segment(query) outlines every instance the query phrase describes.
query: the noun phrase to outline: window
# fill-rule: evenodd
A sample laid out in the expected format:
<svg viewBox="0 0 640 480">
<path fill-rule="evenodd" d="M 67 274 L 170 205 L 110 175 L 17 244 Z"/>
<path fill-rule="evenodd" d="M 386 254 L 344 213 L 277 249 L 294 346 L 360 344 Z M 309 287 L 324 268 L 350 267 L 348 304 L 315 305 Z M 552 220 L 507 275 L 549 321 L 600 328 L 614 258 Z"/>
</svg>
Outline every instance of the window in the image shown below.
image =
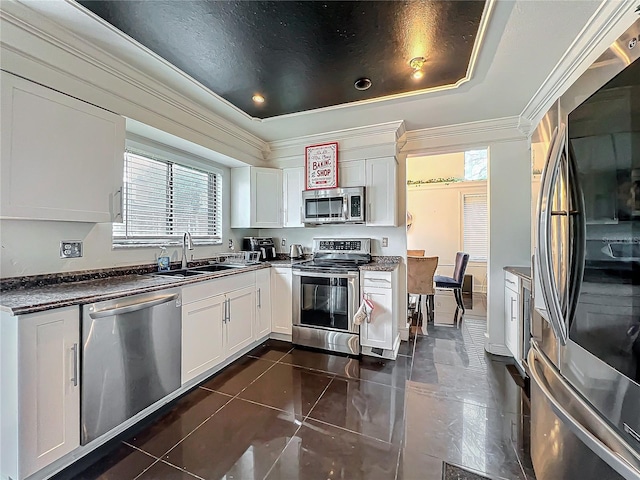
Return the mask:
<svg viewBox="0 0 640 480">
<path fill-rule="evenodd" d="M 465 181 L 487 180 L 487 149 L 483 149 L 481 150 L 470 150 L 464 152 L 465 165 L 464 169 L 465 173 Z"/>
<path fill-rule="evenodd" d="M 125 154 L 123 208 L 123 223 L 113 225 L 113 245 L 165 244 L 180 241 L 185 231 L 190 232 L 195 244 L 221 244 L 221 174 L 209 172 L 157 158 L 141 152 L 128 150 Z"/>
<path fill-rule="evenodd" d="M 488 225 L 487 198 L 486 194 L 465 194 L 463 197 L 463 248 L 464 252 L 469 253 L 469 261 L 477 261 L 486 262 L 488 253 Z"/>
</svg>

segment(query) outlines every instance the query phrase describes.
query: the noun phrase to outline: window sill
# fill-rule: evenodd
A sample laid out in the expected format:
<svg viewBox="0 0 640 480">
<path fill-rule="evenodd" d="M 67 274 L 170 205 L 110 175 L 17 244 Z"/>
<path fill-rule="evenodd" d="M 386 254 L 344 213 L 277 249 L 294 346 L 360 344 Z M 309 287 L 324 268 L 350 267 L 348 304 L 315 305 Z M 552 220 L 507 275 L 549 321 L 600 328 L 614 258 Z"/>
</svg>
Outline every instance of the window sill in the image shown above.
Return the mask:
<svg viewBox="0 0 640 480">
<path fill-rule="evenodd" d="M 147 242 L 143 243 L 124 243 L 112 244 L 112 250 L 119 250 L 143 248 L 182 248 L 182 242 Z M 202 241 L 198 241 L 194 239 L 192 244 L 195 246 L 217 246 L 222 244 L 222 240 Z"/>
</svg>

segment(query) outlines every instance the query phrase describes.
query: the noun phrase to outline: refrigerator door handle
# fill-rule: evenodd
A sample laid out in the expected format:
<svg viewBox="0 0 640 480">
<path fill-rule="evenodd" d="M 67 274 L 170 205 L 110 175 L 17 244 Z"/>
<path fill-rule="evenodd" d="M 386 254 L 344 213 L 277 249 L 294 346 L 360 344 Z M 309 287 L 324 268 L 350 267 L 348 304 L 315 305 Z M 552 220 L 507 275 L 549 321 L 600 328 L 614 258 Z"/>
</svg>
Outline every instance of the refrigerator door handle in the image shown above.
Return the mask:
<svg viewBox="0 0 640 480">
<path fill-rule="evenodd" d="M 555 414 L 579 439 L 612 468 L 626 479 L 633 480 L 640 478 L 640 457 L 627 446 L 625 441 L 608 425 L 592 409 L 567 383 L 556 371 L 551 362 L 538 352 L 538 348 L 534 343 L 528 354 L 528 361 L 531 377 L 550 405 Z M 576 404 L 582 417 L 593 421 L 608 438 L 609 442 L 620 448 L 616 451 L 591 432 L 594 428 L 588 429 L 572 415 L 553 394 L 547 384 L 539 370 L 539 365 L 547 372 L 554 376 L 554 380 L 561 385 L 566 395 L 570 397 L 568 404 Z"/>
<path fill-rule="evenodd" d="M 541 193 L 539 198 L 538 211 L 537 265 L 540 276 L 542 294 L 548 313 L 550 323 L 556 337 L 565 346 L 569 335 L 564 321 L 557 288 L 553 283 L 552 275 L 551 254 L 551 218 L 552 214 L 551 207 L 554 189 L 560 173 L 562 153 L 564 146 L 566 126 L 562 124 L 553 133 L 550 151 L 544 171 L 541 186 Z"/>
</svg>

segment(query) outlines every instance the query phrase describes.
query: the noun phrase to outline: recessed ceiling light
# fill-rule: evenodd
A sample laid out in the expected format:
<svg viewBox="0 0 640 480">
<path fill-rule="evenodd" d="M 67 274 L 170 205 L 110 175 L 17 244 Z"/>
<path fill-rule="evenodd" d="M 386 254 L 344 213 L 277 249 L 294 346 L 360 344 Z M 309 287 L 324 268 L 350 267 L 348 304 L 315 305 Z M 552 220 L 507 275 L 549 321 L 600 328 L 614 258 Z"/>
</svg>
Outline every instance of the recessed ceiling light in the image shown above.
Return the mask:
<svg viewBox="0 0 640 480">
<path fill-rule="evenodd" d="M 261 95 L 259 94 L 255 94 L 254 96 L 253 94 L 252 100 L 256 103 L 260 104 L 265 102 L 265 98 Z"/>
<path fill-rule="evenodd" d="M 411 75 L 413 79 L 419 80 L 424 76 L 423 67 L 426 61 L 426 57 L 413 57 L 409 62 L 409 66 L 414 70 Z"/>
<path fill-rule="evenodd" d="M 362 91 L 369 89 L 372 85 L 372 83 L 370 79 L 364 77 L 359 79 L 354 82 L 354 86 L 357 90 Z"/>
</svg>

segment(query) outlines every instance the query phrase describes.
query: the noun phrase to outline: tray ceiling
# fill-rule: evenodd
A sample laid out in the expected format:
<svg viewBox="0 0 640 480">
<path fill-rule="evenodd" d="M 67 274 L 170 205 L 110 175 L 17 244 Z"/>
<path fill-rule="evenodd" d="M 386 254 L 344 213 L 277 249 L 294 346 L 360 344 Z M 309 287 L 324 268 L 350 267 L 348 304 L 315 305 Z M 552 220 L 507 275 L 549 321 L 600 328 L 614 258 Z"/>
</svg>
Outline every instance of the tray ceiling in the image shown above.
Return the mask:
<svg viewBox="0 0 640 480">
<path fill-rule="evenodd" d="M 360 2 L 172 1 L 79 1 L 87 8 L 158 55 L 177 67 L 250 116 L 261 119 L 348 103 L 401 96 L 433 89 L 449 88 L 469 79 L 482 34 L 483 16 L 487 3 L 483 1 L 364 1 Z M 362 78 L 370 78 L 372 86 L 363 92 L 354 88 L 354 82 Z M 423 67 L 409 65 L 413 57 L 425 57 Z M 257 94 L 266 100 L 259 104 L 252 99 Z"/>
</svg>

